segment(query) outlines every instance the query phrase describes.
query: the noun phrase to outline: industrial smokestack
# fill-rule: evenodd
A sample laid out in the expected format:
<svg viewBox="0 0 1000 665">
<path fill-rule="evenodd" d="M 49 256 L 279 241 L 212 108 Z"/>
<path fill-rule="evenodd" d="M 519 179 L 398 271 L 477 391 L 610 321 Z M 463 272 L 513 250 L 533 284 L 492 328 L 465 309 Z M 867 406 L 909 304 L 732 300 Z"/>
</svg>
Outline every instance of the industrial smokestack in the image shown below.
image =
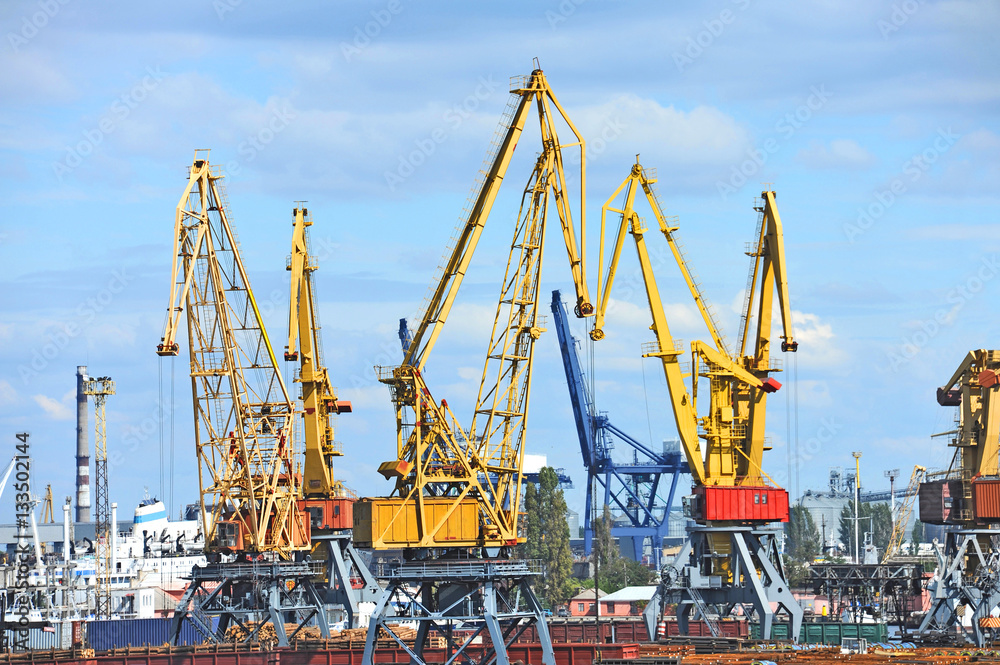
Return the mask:
<svg viewBox="0 0 1000 665">
<path fill-rule="evenodd" d="M 76 488 L 77 492 L 76 511 L 76 522 L 91 522 L 90 475 L 90 463 L 87 412 L 88 408 L 88 399 L 84 391 L 84 383 L 89 379 L 86 366 L 78 366 L 77 371 L 77 450 L 76 454 L 77 466 Z"/>
</svg>

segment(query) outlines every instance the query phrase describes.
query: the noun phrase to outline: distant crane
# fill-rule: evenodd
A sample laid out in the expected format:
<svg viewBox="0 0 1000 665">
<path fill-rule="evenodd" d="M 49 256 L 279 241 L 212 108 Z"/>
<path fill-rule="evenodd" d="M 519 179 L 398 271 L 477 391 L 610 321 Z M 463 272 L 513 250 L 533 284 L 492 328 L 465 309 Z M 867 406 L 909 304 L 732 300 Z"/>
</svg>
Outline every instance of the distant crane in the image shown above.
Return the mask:
<svg viewBox="0 0 1000 665">
<path fill-rule="evenodd" d="M 111 618 L 111 598 L 110 583 L 112 552 L 111 514 L 109 499 L 106 436 L 106 417 L 105 408 L 107 397 L 115 394 L 115 382 L 107 376 L 88 380 L 84 383 L 84 394 L 93 397 L 95 416 L 96 517 L 95 524 L 96 598 L 96 617 L 104 619 Z"/>
<path fill-rule="evenodd" d="M 894 509 L 892 513 L 893 523 L 893 529 L 882 559 L 882 563 L 887 563 L 899 550 L 905 537 L 905 531 L 913 512 L 913 506 L 917 496 L 920 483 L 925 479 L 926 468 L 917 464 L 913 470 L 903 501 L 898 504 L 898 511 Z M 898 470 L 893 470 L 898 474 Z"/>
<path fill-rule="evenodd" d="M 588 472 L 584 528 L 585 553 L 590 555 L 593 538 L 593 495 L 603 487 L 603 505 L 611 507 L 615 514 L 627 518 L 628 525 L 614 524 L 610 534 L 625 543 L 624 554 L 634 561 L 641 561 L 647 542 L 651 548 L 653 564 L 659 569 L 663 538 L 667 535 L 670 511 L 681 473 L 691 473 L 688 464 L 682 457 L 680 450 L 657 452 L 615 426 L 606 414 L 597 412 L 587 386 L 577 350 L 578 340 L 571 335 L 566 307 L 562 301 L 560 291 L 552 291 L 551 306 L 571 400 L 584 465 Z M 616 461 L 612 455 L 616 439 L 625 444 L 632 454 L 632 463 Z"/>
</svg>

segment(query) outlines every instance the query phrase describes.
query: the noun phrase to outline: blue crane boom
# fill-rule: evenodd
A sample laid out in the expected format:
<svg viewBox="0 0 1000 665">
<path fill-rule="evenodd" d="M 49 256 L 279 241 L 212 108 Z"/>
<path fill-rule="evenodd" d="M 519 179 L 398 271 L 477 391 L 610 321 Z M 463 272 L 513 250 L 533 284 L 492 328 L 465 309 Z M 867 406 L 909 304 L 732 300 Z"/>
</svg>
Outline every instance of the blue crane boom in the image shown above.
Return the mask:
<svg viewBox="0 0 1000 665">
<path fill-rule="evenodd" d="M 577 350 L 579 341 L 571 335 L 566 307 L 557 289 L 552 294 L 552 308 L 583 461 L 588 474 L 584 526 L 585 553 L 590 554 L 593 540 L 593 497 L 603 487 L 603 504 L 609 507 L 616 522 L 611 529 L 612 536 L 619 538 L 624 554 L 634 560 L 641 562 L 648 538 L 654 565 L 659 568 L 663 537 L 667 535 L 669 514 L 681 473 L 691 472 L 679 449 L 669 451 L 657 451 L 640 442 L 612 424 L 606 414 L 597 412 L 587 386 Z M 612 456 L 616 440 L 622 442 L 631 453 L 631 462 L 616 461 Z"/>
</svg>

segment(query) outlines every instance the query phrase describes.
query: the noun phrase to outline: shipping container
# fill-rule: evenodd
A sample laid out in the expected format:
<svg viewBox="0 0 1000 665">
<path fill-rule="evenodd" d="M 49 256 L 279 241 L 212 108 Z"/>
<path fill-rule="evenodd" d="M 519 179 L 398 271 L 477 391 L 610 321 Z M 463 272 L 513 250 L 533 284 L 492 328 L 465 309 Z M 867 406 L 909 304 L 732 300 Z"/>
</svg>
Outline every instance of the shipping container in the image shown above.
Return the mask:
<svg viewBox="0 0 1000 665">
<path fill-rule="evenodd" d="M 1000 522 L 1000 479 L 979 479 L 972 482 L 974 494 L 976 519 L 981 522 Z"/>
<path fill-rule="evenodd" d="M 354 544 L 359 547 L 403 547 L 419 545 L 421 536 L 414 502 L 396 498 L 360 499 L 354 506 Z M 467 498 L 458 505 L 434 536 L 436 542 L 457 546 L 476 546 L 479 542 L 479 507 L 476 499 Z M 455 504 L 455 498 L 436 498 L 424 497 L 423 502 L 428 528 L 432 528 L 442 520 Z"/>
<path fill-rule="evenodd" d="M 738 486 L 734 487 L 712 486 L 700 486 L 694 490 L 699 504 L 697 512 L 702 520 L 714 521 L 761 522 L 787 522 L 789 513 L 788 492 L 780 488 L 761 486 Z"/>
<path fill-rule="evenodd" d="M 12 651 L 17 652 L 69 648 L 72 634 L 72 625 L 57 623 L 50 626 L 25 629 L 24 634 L 19 631 L 11 630 L 7 632 L 7 640 Z M 62 641 L 65 636 L 67 642 Z"/>
<path fill-rule="evenodd" d="M 744 638 L 749 637 L 749 631 L 748 622 L 744 620 L 724 620 L 715 622 L 720 636 L 724 638 Z M 711 629 L 703 620 L 689 620 L 687 635 L 693 637 L 712 637 Z M 671 637 L 681 635 L 677 620 L 667 620 L 666 625 L 666 634 Z"/>
<path fill-rule="evenodd" d="M 160 646 L 169 642 L 172 618 L 153 618 L 151 619 L 130 619 L 90 621 L 84 624 L 85 641 L 90 647 L 98 651 L 129 646 Z M 206 638 L 190 619 L 185 619 L 180 634 L 179 645 L 195 645 L 203 643 Z"/>
<path fill-rule="evenodd" d="M 575 643 L 648 642 L 645 625 L 637 616 L 635 619 L 621 620 L 601 619 L 600 624 L 600 639 L 598 639 L 598 628 L 592 617 L 582 621 L 566 621 L 546 622 L 551 641 L 556 644 Z M 521 633 L 516 642 L 521 643 L 538 643 L 537 628 L 533 625 Z"/>
<path fill-rule="evenodd" d="M 880 643 L 888 641 L 888 632 L 887 625 L 883 623 L 872 623 L 804 622 L 800 633 L 799 642 L 805 644 L 822 644 L 839 646 L 843 638 L 863 638 L 871 642 L 876 642 Z M 774 622 L 772 626 L 771 640 L 789 640 L 789 623 L 780 622 Z M 755 639 L 760 639 L 760 624 L 753 621 L 750 625 L 750 638 Z"/>
</svg>

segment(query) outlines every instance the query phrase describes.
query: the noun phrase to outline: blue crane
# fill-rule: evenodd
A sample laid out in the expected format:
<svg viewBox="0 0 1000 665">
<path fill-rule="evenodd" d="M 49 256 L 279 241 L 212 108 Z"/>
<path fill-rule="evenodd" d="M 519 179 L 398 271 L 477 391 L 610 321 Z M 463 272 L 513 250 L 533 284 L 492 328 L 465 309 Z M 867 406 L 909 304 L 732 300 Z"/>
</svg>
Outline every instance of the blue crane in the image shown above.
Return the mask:
<svg viewBox="0 0 1000 665">
<path fill-rule="evenodd" d="M 641 561 L 648 538 L 655 567 L 659 569 L 663 537 L 667 535 L 669 514 L 674 498 L 680 474 L 691 472 L 678 447 L 672 451 L 657 452 L 614 426 L 605 413 L 596 411 L 587 386 L 577 350 L 579 341 L 571 335 L 566 307 L 557 289 L 552 294 L 552 308 L 584 464 L 588 472 L 584 529 L 585 552 L 590 555 L 593 538 L 593 524 L 592 505 L 595 492 L 603 488 L 603 505 L 609 506 L 615 519 L 611 534 L 619 539 L 624 554 L 633 560 Z M 616 461 L 612 456 L 616 440 L 622 442 L 631 453 L 631 463 Z"/>
</svg>

